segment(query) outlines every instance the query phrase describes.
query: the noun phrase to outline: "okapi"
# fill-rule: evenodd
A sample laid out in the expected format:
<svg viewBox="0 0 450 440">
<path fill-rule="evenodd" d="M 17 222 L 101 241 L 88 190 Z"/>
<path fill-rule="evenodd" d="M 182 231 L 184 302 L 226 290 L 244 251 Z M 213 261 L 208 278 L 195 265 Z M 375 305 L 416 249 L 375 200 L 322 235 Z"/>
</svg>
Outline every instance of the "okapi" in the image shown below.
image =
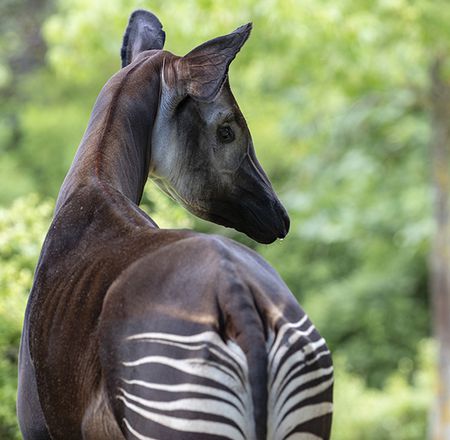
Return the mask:
<svg viewBox="0 0 450 440">
<path fill-rule="evenodd" d="M 98 96 L 86 131 L 57 199 L 54 217 L 42 249 L 25 315 L 19 362 L 18 418 L 24 439 L 91 440 L 145 439 L 172 440 L 328 439 L 331 427 L 333 374 L 330 354 L 324 341 L 275 271 L 256 253 L 229 239 L 185 230 L 162 230 L 138 207 L 148 175 L 194 215 L 241 231 L 260 243 L 269 243 L 288 234 L 289 219 L 256 158 L 248 127 L 230 90 L 227 68 L 249 36 L 251 23 L 204 43 L 181 58 L 163 50 L 165 34 L 157 17 L 141 9 L 132 14 L 123 40 L 122 57 L 123 68 L 108 81 Z"/>
</svg>

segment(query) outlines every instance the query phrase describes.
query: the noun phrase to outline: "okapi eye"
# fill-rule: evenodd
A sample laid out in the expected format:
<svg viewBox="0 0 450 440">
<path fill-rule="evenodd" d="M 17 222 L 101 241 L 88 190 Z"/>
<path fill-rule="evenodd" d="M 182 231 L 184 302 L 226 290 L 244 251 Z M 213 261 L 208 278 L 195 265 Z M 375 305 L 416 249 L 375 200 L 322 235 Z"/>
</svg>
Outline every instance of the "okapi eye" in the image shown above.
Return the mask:
<svg viewBox="0 0 450 440">
<path fill-rule="evenodd" d="M 220 142 L 224 143 L 228 143 L 232 142 L 235 138 L 234 132 L 230 126 L 222 126 L 217 129 L 217 136 Z"/>
</svg>

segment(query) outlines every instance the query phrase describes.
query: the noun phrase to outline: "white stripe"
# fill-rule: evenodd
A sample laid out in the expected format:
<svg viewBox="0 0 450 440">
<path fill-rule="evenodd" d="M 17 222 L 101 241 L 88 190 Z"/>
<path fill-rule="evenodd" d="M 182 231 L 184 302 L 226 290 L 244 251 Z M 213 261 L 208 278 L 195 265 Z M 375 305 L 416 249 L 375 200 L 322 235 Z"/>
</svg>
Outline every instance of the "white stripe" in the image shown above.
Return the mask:
<svg viewBox="0 0 450 440">
<path fill-rule="evenodd" d="M 124 418 L 122 419 L 128 429 L 134 436 L 140 440 L 159 440 L 157 439 L 148 437 L 141 434 L 133 428 L 129 422 Z"/>
<path fill-rule="evenodd" d="M 301 363 L 290 371 L 282 380 L 278 387 L 278 392 L 285 386 L 286 382 L 291 381 L 292 377 L 296 375 L 307 366 L 311 365 L 315 363 L 322 357 L 325 355 L 329 355 L 330 354 L 328 350 L 324 350 L 324 351 L 319 352 L 315 357 L 310 359 L 307 361 Z M 277 382 L 279 382 L 278 379 Z"/>
<path fill-rule="evenodd" d="M 323 438 L 310 433 L 305 432 L 301 433 L 302 432 L 299 432 L 295 433 L 286 438 L 286 440 L 323 440 Z"/>
<path fill-rule="evenodd" d="M 172 429 L 187 432 L 194 432 L 206 434 L 222 435 L 223 436 L 233 440 L 247 440 L 235 427 L 222 423 L 196 419 L 188 419 L 157 414 L 143 409 L 129 402 L 123 397 L 119 395 L 119 399 L 123 401 L 126 407 L 145 418 Z"/>
<path fill-rule="evenodd" d="M 206 361 L 202 358 L 179 359 L 175 359 L 164 356 L 147 356 L 133 361 L 123 362 L 121 363 L 127 367 L 131 367 L 149 364 L 160 364 L 169 366 L 185 373 L 197 376 L 217 382 L 228 386 L 235 385 L 235 382 L 239 382 L 239 377 L 230 369 L 222 365 L 212 361 Z M 246 389 L 247 381 L 244 381 L 243 387 Z M 228 378 L 224 377 L 226 374 Z"/>
<path fill-rule="evenodd" d="M 325 344 L 325 340 L 322 338 L 316 342 L 312 342 L 305 345 L 301 351 L 298 351 L 291 355 L 283 364 L 277 372 L 273 370 L 269 371 L 270 378 L 269 380 L 270 386 L 272 390 L 275 394 L 279 394 L 280 384 L 285 376 L 289 373 L 291 369 L 295 364 L 300 362 L 304 362 L 306 356 L 312 353 Z M 275 376 L 277 378 L 274 380 Z"/>
<path fill-rule="evenodd" d="M 283 438 L 296 427 L 309 420 L 331 412 L 332 405 L 328 402 L 300 407 L 293 412 L 292 408 L 309 398 L 319 394 L 329 388 L 333 382 L 332 377 L 325 381 L 297 393 L 294 392 L 298 387 L 315 379 L 331 374 L 333 370 L 332 366 L 325 368 L 318 368 L 302 375 L 301 371 L 308 365 L 314 365 L 323 355 L 329 355 L 329 350 L 323 350 L 317 354 L 315 352 L 326 344 L 323 338 L 314 342 L 308 341 L 298 350 L 287 356 L 288 351 L 304 336 L 308 337 L 315 329 L 313 325 L 309 325 L 307 329 L 299 330 L 299 323 L 282 325 L 277 334 L 270 332 L 268 339 L 273 341 L 268 354 L 269 362 L 268 433 L 268 438 L 273 439 Z M 288 438 L 295 439 L 314 439 L 311 433 L 295 433 Z M 315 353 L 314 357 L 306 362 L 306 357 Z M 300 321 L 303 325 L 306 321 L 305 317 Z M 288 397 L 293 393 L 292 397 Z"/>
<path fill-rule="evenodd" d="M 312 333 L 315 329 L 314 325 L 311 325 L 307 330 L 303 331 L 298 330 L 294 330 L 292 335 L 288 337 L 287 343 L 280 347 L 275 352 L 271 350 L 269 354 L 269 366 L 270 370 L 275 371 L 279 366 L 281 361 L 284 356 L 301 337 L 308 336 Z"/>
<path fill-rule="evenodd" d="M 171 392 L 178 393 L 176 392 L 189 393 L 198 393 L 210 395 L 226 400 L 230 403 L 235 405 L 243 413 L 246 411 L 241 400 L 234 394 L 228 391 L 208 386 L 188 383 L 173 385 L 154 383 L 147 382 L 139 380 L 130 380 L 122 379 L 126 384 L 142 386 L 150 389 L 161 390 L 167 392 Z"/>
<path fill-rule="evenodd" d="M 291 393 L 297 388 L 306 383 L 314 380 L 328 375 L 333 372 L 333 367 L 329 366 L 331 367 L 317 369 L 311 372 L 306 373 L 301 375 L 290 381 L 286 387 L 282 392 L 277 398 L 277 403 L 274 411 L 278 414 L 281 409 L 279 405 L 283 404 Z"/>
<path fill-rule="evenodd" d="M 230 404 L 216 400 L 204 398 L 189 398 L 179 399 L 172 401 L 151 401 L 129 393 L 122 389 L 120 389 L 126 398 L 130 400 L 138 403 L 148 408 L 166 411 L 191 411 L 201 413 L 221 416 L 229 419 L 235 422 L 244 433 L 246 430 L 246 421 L 240 412 Z M 199 414 L 196 418 L 202 417 Z"/>
<path fill-rule="evenodd" d="M 242 365 L 237 362 L 233 357 L 229 355 L 228 350 L 218 350 L 212 346 L 214 344 L 204 344 L 192 345 L 183 343 L 167 341 L 159 339 L 150 339 L 149 342 L 154 343 L 162 344 L 170 346 L 174 346 L 180 348 L 193 351 L 208 348 L 209 351 L 214 354 L 221 359 L 228 363 L 232 365 L 237 369 L 237 373 L 242 380 L 245 380 L 242 373 L 246 374 L 241 370 L 247 365 Z M 229 356 L 227 358 L 224 353 Z"/>
<path fill-rule="evenodd" d="M 286 415 L 297 405 L 301 402 L 307 399 L 319 394 L 329 388 L 333 383 L 333 378 L 330 379 L 310 388 L 307 388 L 296 394 L 287 400 L 281 400 L 276 403 L 273 413 L 277 415 L 275 425 L 278 426 Z M 287 395 L 282 397 L 286 399 Z"/>
<path fill-rule="evenodd" d="M 323 416 L 332 412 L 332 404 L 329 402 L 323 402 L 325 403 L 316 404 L 305 406 L 293 411 L 289 414 L 287 416 L 277 428 L 272 437 L 272 438 L 277 439 L 281 439 L 285 437 L 288 433 L 301 424 L 318 417 Z"/>
<path fill-rule="evenodd" d="M 278 346 L 281 342 L 285 333 L 290 329 L 300 327 L 307 319 L 308 318 L 306 314 L 300 319 L 300 320 L 295 323 L 286 323 L 281 326 L 278 330 L 277 333 L 277 337 L 272 347 L 270 347 L 270 351 L 274 351 L 273 352 L 277 351 L 278 347 Z"/>
<path fill-rule="evenodd" d="M 305 330 L 291 329 L 286 330 L 283 335 L 277 334 L 275 340 L 277 348 L 273 347 L 270 349 L 269 354 L 270 365 L 276 362 L 279 362 L 280 352 L 283 353 L 292 346 L 292 344 L 298 340 L 302 336 L 309 336 L 315 328 L 313 324 Z M 280 346 L 281 342 L 285 336 L 289 330 L 292 334 L 288 337 L 286 342 Z"/>
<path fill-rule="evenodd" d="M 269 425 L 276 426 L 278 422 L 274 421 L 278 416 L 278 412 L 274 409 L 279 401 L 284 402 L 280 398 L 280 393 L 282 393 L 283 387 L 279 384 L 285 382 L 283 379 L 290 370 L 291 364 L 300 363 L 301 368 L 298 369 L 301 370 L 305 367 L 304 357 L 305 357 L 303 352 L 297 352 L 287 360 L 283 366 L 279 371 L 277 379 L 272 386 L 270 390 L 268 403 L 269 415 Z M 272 377 L 271 380 L 272 383 Z"/>
<path fill-rule="evenodd" d="M 210 331 L 188 336 L 171 334 L 167 333 L 155 332 L 142 333 L 129 336 L 125 340 L 148 339 L 158 339 L 184 343 L 194 343 L 199 342 L 203 343 L 207 342 L 218 346 L 224 350 L 240 364 L 247 361 L 245 355 L 238 345 L 229 340 L 232 344 L 232 349 L 221 339 L 217 333 Z M 236 345 L 240 350 L 236 350 Z"/>
</svg>

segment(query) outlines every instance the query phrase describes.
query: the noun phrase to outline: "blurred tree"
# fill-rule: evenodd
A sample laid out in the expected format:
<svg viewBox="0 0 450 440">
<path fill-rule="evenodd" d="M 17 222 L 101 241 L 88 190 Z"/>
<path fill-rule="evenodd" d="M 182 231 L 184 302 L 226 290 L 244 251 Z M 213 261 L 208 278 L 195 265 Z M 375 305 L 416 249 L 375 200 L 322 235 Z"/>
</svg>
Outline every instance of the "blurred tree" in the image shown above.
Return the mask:
<svg viewBox="0 0 450 440">
<path fill-rule="evenodd" d="M 45 194 L 55 195 L 84 129 L 95 97 L 107 77 L 118 69 L 121 37 L 129 12 L 137 6 L 150 7 L 165 23 L 168 50 L 182 54 L 204 39 L 225 32 L 246 21 L 254 20 L 253 36 L 231 67 L 231 82 L 254 135 L 254 141 L 262 162 L 288 206 L 292 219 L 292 232 L 282 244 L 258 248 L 278 269 L 318 324 L 334 350 L 344 350 L 349 358 L 349 369 L 365 376 L 370 384 L 380 386 L 402 357 L 415 359 L 417 340 L 428 334 L 428 313 L 425 264 L 430 225 L 426 160 L 428 125 L 422 90 L 426 82 L 426 49 L 419 22 L 425 2 L 378 2 L 371 10 L 369 1 L 279 2 L 249 0 L 245 4 L 192 1 L 182 3 L 171 0 L 148 3 L 128 0 L 89 3 L 85 0 L 59 0 L 56 12 L 45 22 L 44 33 L 48 47 L 46 67 L 26 78 L 23 88 L 29 98 L 21 107 L 20 113 L 23 135 L 16 148 L 35 187 Z M 225 231 L 196 221 L 196 228 L 209 231 Z M 231 231 L 224 232 L 255 247 L 254 243 Z M 145 201 L 150 205 L 153 193 L 150 188 Z M 408 35 L 402 35 L 405 25 L 412 29 Z M 414 322 L 407 318 L 414 313 Z"/>
<path fill-rule="evenodd" d="M 434 332 L 439 344 L 439 374 L 436 401 L 432 422 L 432 439 L 450 439 L 450 296 L 450 223 L 449 219 L 450 187 L 449 161 L 450 157 L 450 80 L 444 78 L 443 69 L 444 59 L 439 55 L 434 61 L 431 70 L 431 102 L 433 133 L 432 131 L 431 149 L 435 200 L 434 213 L 436 228 L 431 258 L 431 291 L 432 299 Z"/>
<path fill-rule="evenodd" d="M 418 344 L 430 334 L 427 263 L 432 226 L 429 173 L 430 103 L 427 96 L 429 64 L 438 53 L 448 53 L 450 13 L 446 0 L 321 0 L 257 0 L 218 2 L 203 0 L 119 0 L 115 1 L 59 0 L 53 5 L 50 1 L 36 12 L 36 23 L 43 23 L 45 59 L 40 52 L 38 65 L 18 76 L 14 93 L 1 101 L 0 151 L 9 153 L 0 155 L 0 202 L 7 203 L 32 188 L 43 194 L 55 196 L 86 125 L 95 98 L 106 79 L 118 69 L 121 38 L 129 13 L 138 6 L 150 9 L 161 18 L 167 34 L 166 49 L 181 55 L 203 40 L 227 32 L 248 21 L 254 21 L 253 35 L 230 69 L 231 84 L 249 124 L 259 156 L 291 214 L 291 233 L 282 243 L 261 247 L 239 234 L 194 219 L 147 187 L 144 203 L 163 227 L 178 225 L 230 235 L 257 249 L 276 267 L 324 335 L 336 356 L 345 360 L 337 366 L 344 369 L 342 394 L 355 386 L 363 395 L 360 406 L 387 404 L 376 390 L 367 390 L 365 386 L 378 387 L 395 401 L 390 379 L 402 368 L 405 401 L 415 394 L 415 376 L 420 366 Z M 0 38 L 0 87 L 10 84 L 12 74 L 5 53 L 18 54 L 12 42 L 22 41 L 25 0 L 4 3 L 19 6 L 17 10 L 4 9 L 14 20 L 0 19 L 13 31 Z M 362 437 L 364 426 L 354 430 L 362 436 L 349 437 L 350 428 L 336 438 L 399 438 L 394 429 L 380 427 L 386 411 L 366 422 L 375 434 Z M 419 416 L 420 434 L 404 438 L 422 439 L 426 412 L 423 405 L 417 410 L 405 405 L 405 421 Z M 20 135 L 14 137 L 8 117 L 16 114 Z M 359 408 L 355 408 L 355 417 L 349 423 L 356 425 Z"/>
<path fill-rule="evenodd" d="M 18 195 L 33 189 L 33 179 L 29 176 L 32 159 L 24 156 L 20 150 L 21 141 L 24 135 L 24 127 L 22 126 L 21 107 L 29 96 L 21 89 L 28 76 L 44 65 L 46 46 L 41 30 L 43 22 L 50 12 L 52 5 L 52 0 L 21 0 L 17 1 L 5 0 L 0 3 L 0 88 L 0 153 L 8 153 L 0 155 L 0 181 L 2 189 L 0 196 L 0 201 L 12 201 Z"/>
</svg>

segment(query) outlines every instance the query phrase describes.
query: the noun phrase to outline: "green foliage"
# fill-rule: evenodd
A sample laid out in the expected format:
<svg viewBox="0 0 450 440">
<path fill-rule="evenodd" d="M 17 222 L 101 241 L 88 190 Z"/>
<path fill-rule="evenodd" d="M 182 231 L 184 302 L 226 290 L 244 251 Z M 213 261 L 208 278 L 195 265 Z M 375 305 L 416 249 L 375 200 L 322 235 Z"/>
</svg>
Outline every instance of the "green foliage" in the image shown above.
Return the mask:
<svg viewBox="0 0 450 440">
<path fill-rule="evenodd" d="M 0 208 L 0 356 L 0 439 L 20 439 L 15 419 L 15 404 L 17 388 L 17 359 L 24 312 L 28 293 L 31 286 L 33 274 L 44 236 L 49 225 L 52 205 L 49 201 L 43 201 L 35 195 L 31 195 L 17 200 L 9 209 Z"/>
<path fill-rule="evenodd" d="M 426 420 L 432 395 L 433 385 L 436 381 L 431 373 L 433 365 L 430 361 L 434 356 L 435 351 L 432 341 L 425 340 L 420 343 L 420 366 L 411 377 L 411 365 L 404 362 L 390 377 L 383 389 L 367 389 L 361 377 L 346 373 L 345 362 L 339 358 L 335 362 L 336 366 L 335 391 L 335 415 L 332 439 L 337 440 L 417 440 L 426 438 L 427 428 Z"/>
<path fill-rule="evenodd" d="M 201 42 L 253 20 L 253 35 L 230 68 L 230 82 L 251 130 L 258 156 L 291 215 L 291 232 L 285 240 L 266 247 L 256 244 L 241 234 L 193 218 L 150 186 L 145 191 L 144 206 L 160 226 L 189 228 L 228 235 L 258 250 L 274 265 L 327 340 L 337 360 L 335 439 L 423 439 L 429 395 L 420 379 L 432 367 L 422 360 L 431 353 L 419 350 L 420 342 L 429 336 L 429 306 L 427 298 L 427 256 L 431 231 L 430 198 L 427 144 L 430 136 L 427 104 L 428 68 L 434 55 L 450 53 L 450 11 L 446 0 L 322 0 L 257 0 L 217 2 L 206 0 L 127 0 L 91 2 L 87 0 L 39 1 L 40 10 L 31 16 L 21 13 L 34 3 L 28 0 L 6 1 L 3 7 L 0 22 L 6 32 L 0 41 L 0 203 L 5 205 L 31 191 L 54 198 L 85 129 L 94 100 L 107 78 L 119 69 L 121 39 L 129 13 L 139 6 L 155 11 L 165 25 L 167 50 L 182 55 Z M 22 313 L 42 235 L 49 215 L 50 205 L 25 198 L 0 212 L 0 393 L 0 422 L 5 427 L 14 426 L 15 359 Z M 33 29 L 40 29 L 46 53 L 22 70 L 14 60 L 31 58 L 26 36 L 23 32 L 25 15 Z M 366 413 L 351 412 L 351 408 L 366 408 Z M 1 439 L 12 435 L 0 432 Z"/>
<path fill-rule="evenodd" d="M 141 203 L 141 208 L 147 212 L 160 228 L 193 229 L 193 219 L 173 200 L 169 198 L 155 185 L 148 184 L 145 189 L 143 199 Z"/>
</svg>

